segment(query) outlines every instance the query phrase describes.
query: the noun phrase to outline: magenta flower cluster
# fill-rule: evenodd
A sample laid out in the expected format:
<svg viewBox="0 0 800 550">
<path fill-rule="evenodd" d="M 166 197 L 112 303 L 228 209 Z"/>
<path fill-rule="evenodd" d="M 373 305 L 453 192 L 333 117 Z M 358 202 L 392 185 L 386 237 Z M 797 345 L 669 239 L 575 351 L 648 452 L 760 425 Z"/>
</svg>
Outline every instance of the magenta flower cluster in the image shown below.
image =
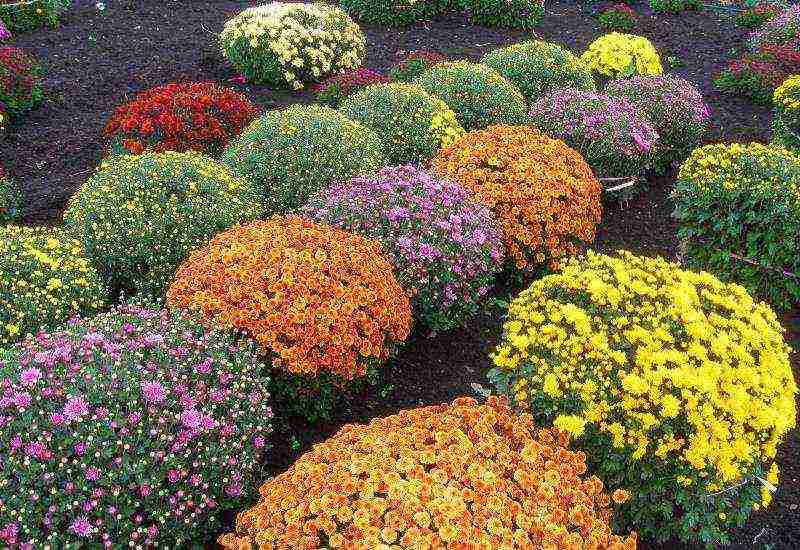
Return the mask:
<svg viewBox="0 0 800 550">
<path fill-rule="evenodd" d="M 201 326 L 187 317 L 133 306 L 121 306 L 90 320 L 75 319 L 61 331 L 37 334 L 0 354 L 0 547 L 10 549 L 160 547 L 183 548 L 219 530 L 219 511 L 238 505 L 253 485 L 252 472 L 265 447 L 272 416 L 266 379 L 253 345 Z"/>
<path fill-rule="evenodd" d="M 650 168 L 654 159 L 655 148 L 659 135 L 645 117 L 627 100 L 593 92 L 571 89 L 559 89 L 541 98 L 533 105 L 531 112 L 531 123 L 549 136 L 563 141 L 582 154 L 598 177 L 627 177 L 640 175 Z"/>
<path fill-rule="evenodd" d="M 444 330 L 457 326 L 476 313 L 496 274 L 501 270 L 505 255 L 500 232 L 489 209 L 472 201 L 461 185 L 440 180 L 413 166 L 386 167 L 373 177 L 358 177 L 312 196 L 302 213 L 310 218 L 359 233 L 381 242 L 395 269 L 397 278 L 411 298 L 416 317 L 433 330 Z"/>
</svg>

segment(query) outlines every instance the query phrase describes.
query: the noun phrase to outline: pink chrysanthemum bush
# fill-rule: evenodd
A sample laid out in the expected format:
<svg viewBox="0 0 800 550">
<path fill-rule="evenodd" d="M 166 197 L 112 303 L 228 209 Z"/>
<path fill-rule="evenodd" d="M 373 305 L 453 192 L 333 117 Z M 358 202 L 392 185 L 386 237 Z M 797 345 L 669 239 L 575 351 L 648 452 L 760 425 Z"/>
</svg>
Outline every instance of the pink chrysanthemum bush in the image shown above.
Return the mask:
<svg viewBox="0 0 800 550">
<path fill-rule="evenodd" d="M 247 497 L 254 465 L 266 447 L 272 416 L 267 385 L 252 345 L 202 326 L 189 318 L 133 306 L 121 306 L 93 319 L 76 319 L 60 331 L 37 334 L 0 354 L 0 547 L 14 549 L 67 548 L 186 548 L 219 531 L 218 512 Z"/>
</svg>

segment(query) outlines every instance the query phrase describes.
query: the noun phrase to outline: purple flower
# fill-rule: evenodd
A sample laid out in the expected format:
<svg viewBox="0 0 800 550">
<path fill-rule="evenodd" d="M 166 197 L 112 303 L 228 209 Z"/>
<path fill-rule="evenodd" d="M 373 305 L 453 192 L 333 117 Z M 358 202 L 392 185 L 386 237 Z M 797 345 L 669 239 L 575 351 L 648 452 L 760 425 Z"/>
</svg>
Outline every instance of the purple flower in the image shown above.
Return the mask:
<svg viewBox="0 0 800 550">
<path fill-rule="evenodd" d="M 186 409 L 181 415 L 181 422 L 185 427 L 193 430 L 197 430 L 203 426 L 203 416 L 200 412 L 195 409 Z"/>
<path fill-rule="evenodd" d="M 76 421 L 80 419 L 89 412 L 89 405 L 84 396 L 83 395 L 79 395 L 72 398 L 67 401 L 62 412 L 67 421 Z"/>
<path fill-rule="evenodd" d="M 154 381 L 141 382 L 141 387 L 143 396 L 146 401 L 153 404 L 159 404 L 164 402 L 166 398 L 166 390 L 160 382 Z"/>
<path fill-rule="evenodd" d="M 93 529 L 91 524 L 86 516 L 80 516 L 74 519 L 70 527 L 71 531 L 80 537 L 85 538 L 89 537 Z"/>
<path fill-rule="evenodd" d="M 98 468 L 94 467 L 88 467 L 85 472 L 85 478 L 89 481 L 96 481 L 101 477 L 101 472 Z"/>
<path fill-rule="evenodd" d="M 28 387 L 34 386 L 40 379 L 42 375 L 41 370 L 35 367 L 31 367 L 22 371 L 20 377 L 22 384 Z"/>
</svg>

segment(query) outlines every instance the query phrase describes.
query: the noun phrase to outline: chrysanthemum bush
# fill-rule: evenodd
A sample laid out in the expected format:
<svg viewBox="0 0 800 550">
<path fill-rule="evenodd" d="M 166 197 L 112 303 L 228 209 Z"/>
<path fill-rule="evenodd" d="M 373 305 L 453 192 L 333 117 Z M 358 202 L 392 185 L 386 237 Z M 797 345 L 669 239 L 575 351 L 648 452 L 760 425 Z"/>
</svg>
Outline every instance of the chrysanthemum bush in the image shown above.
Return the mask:
<svg viewBox="0 0 800 550">
<path fill-rule="evenodd" d="M 767 22 L 748 36 L 747 41 L 747 45 L 751 52 L 756 52 L 765 46 L 784 46 L 797 41 L 800 37 L 800 5 L 794 5 L 790 6 L 784 10 L 775 18 Z"/>
<path fill-rule="evenodd" d="M 599 11 L 597 18 L 602 27 L 608 30 L 615 31 L 627 31 L 632 30 L 635 25 L 635 19 L 637 14 L 635 10 L 629 6 L 623 3 L 617 3 L 606 6 Z"/>
<path fill-rule="evenodd" d="M 180 268 L 167 293 L 170 307 L 200 312 L 211 322 L 223 327 L 242 331 L 256 341 L 278 376 L 276 390 L 287 402 L 287 407 L 312 419 L 328 414 L 335 392 L 374 374 L 376 370 L 408 336 L 411 323 L 409 299 L 393 275 L 392 266 L 384 256 L 379 243 L 356 234 L 291 215 L 240 225 L 218 235 L 205 247 L 194 252 Z"/>
<path fill-rule="evenodd" d="M 240 136 L 232 141 L 221 158 L 237 176 L 244 177 L 255 184 L 264 198 L 267 213 L 285 213 L 304 204 L 311 194 L 334 183 L 346 180 L 354 176 L 373 173 L 385 165 L 383 146 L 380 138 L 369 128 L 344 116 L 332 108 L 316 105 L 295 105 L 288 108 L 269 111 L 246 128 Z"/>
<path fill-rule="evenodd" d="M 337 108 L 345 97 L 369 85 L 374 84 L 389 83 L 389 78 L 371 69 L 363 68 L 359 68 L 346 71 L 329 77 L 320 83 L 314 86 L 313 90 L 316 95 L 317 101 L 333 108 Z"/>
<path fill-rule="evenodd" d="M 226 23 L 219 37 L 224 55 L 236 69 L 252 82 L 301 89 L 309 82 L 315 82 L 331 74 L 359 67 L 362 63 L 365 51 L 365 38 L 359 27 L 338 7 L 322 3 L 293 3 L 274 2 L 246 9 Z"/>
<path fill-rule="evenodd" d="M 786 44 L 778 45 L 767 43 L 759 46 L 755 52 L 747 52 L 738 59 L 733 60 L 714 77 L 714 86 L 723 92 L 747 96 L 757 103 L 767 105 L 771 102 L 774 90 L 789 76 L 800 73 L 800 38 L 796 38 Z"/>
<path fill-rule="evenodd" d="M 770 487 L 777 484 L 776 448 L 796 422 L 795 397 L 797 390 L 781 325 L 768 305 L 754 302 L 742 286 L 722 283 L 710 273 L 685 271 L 665 260 L 638 257 L 626 252 L 611 257 L 590 252 L 585 258 L 573 260 L 559 273 L 537 281 L 512 302 L 490 376 L 500 393 L 508 394 L 540 422 L 551 422 L 574 435 L 576 445 L 587 453 L 589 469 L 602 479 L 608 488 L 629 490 L 632 499 L 617 512 L 614 525 L 621 529 L 635 528 L 643 537 L 660 540 L 678 539 L 710 545 L 727 541 L 726 530 L 744 522 L 753 509 L 770 504 Z"/>
<path fill-rule="evenodd" d="M 700 10 L 703 6 L 703 0 L 649 0 L 649 4 L 652 10 L 656 13 L 671 13 L 675 14 L 693 10 Z"/>
<path fill-rule="evenodd" d="M 448 60 L 447 56 L 437 51 L 425 50 L 415 50 L 403 56 L 391 68 L 389 74 L 390 81 L 399 82 L 410 82 L 415 78 L 437 64 Z"/>
<path fill-rule="evenodd" d="M 796 154 L 800 152 L 800 75 L 793 75 L 788 78 L 774 91 L 773 99 L 772 143 L 787 148 Z"/>
<path fill-rule="evenodd" d="M 511 82 L 517 85 L 527 100 L 532 103 L 553 90 L 563 88 L 571 88 L 594 91 L 596 87 L 590 68 L 572 53 L 556 44 L 535 40 L 515 44 L 507 47 L 490 51 L 482 57 L 481 63 L 495 69 Z"/>
<path fill-rule="evenodd" d="M 531 271 L 546 263 L 555 268 L 563 257 L 574 254 L 593 241 L 601 218 L 600 185 L 586 161 L 573 149 L 529 127 L 497 125 L 481 131 L 470 132 L 450 147 L 441 150 L 432 163 L 435 173 L 463 186 L 475 200 L 491 208 L 499 224 L 510 260 L 518 270 Z"/>
<path fill-rule="evenodd" d="M 591 70 L 606 78 L 630 77 L 636 75 L 659 75 L 663 73 L 663 69 L 658 52 L 647 38 L 642 36 L 613 32 L 602 36 L 591 43 L 580 58 Z"/>
<path fill-rule="evenodd" d="M 5 107 L 5 111 L 13 117 L 17 116 L 36 107 L 43 100 L 42 80 L 43 72 L 38 60 L 34 56 L 15 46 L 0 46 L 0 102 Z"/>
<path fill-rule="evenodd" d="M 551 429 L 537 429 L 529 414 L 516 415 L 505 400 L 491 397 L 484 406 L 469 398 L 459 398 L 452 403 L 407 410 L 396 415 L 373 420 L 369 425 L 349 425 L 302 457 L 286 472 L 262 485 L 260 500 L 254 507 L 239 514 L 235 531 L 218 537 L 223 549 L 234 550 L 262 546 L 281 548 L 350 547 L 361 550 L 380 548 L 456 548 L 466 541 L 478 548 L 565 548 L 636 549 L 637 534 L 616 535 L 608 525 L 618 501 L 627 499 L 626 492 L 606 493 L 600 479 L 586 474 L 586 455 L 569 449 L 567 434 Z"/>
<path fill-rule="evenodd" d="M 693 84 L 687 80 L 673 75 L 643 76 L 611 81 L 604 90 L 605 95 L 623 98 L 644 116 L 659 136 L 654 151 L 656 168 L 662 171 L 675 161 L 683 161 L 700 142 L 709 127 L 711 113 L 701 94 Z"/>
<path fill-rule="evenodd" d="M 6 548 L 84 548 L 157 547 L 188 548 L 192 542 L 202 544 L 208 535 L 219 531 L 220 512 L 247 498 L 252 488 L 254 468 L 265 449 L 273 415 L 269 403 L 268 382 L 252 346 L 176 314 L 123 305 L 93 319 L 77 319 L 59 331 L 37 335 L 0 354 L 0 375 L 3 385 L 0 443 L 3 449 L 0 483 L 0 542 Z"/>
<path fill-rule="evenodd" d="M 209 82 L 170 83 L 139 93 L 132 101 L 117 108 L 105 127 L 104 134 L 110 154 L 126 153 L 139 154 L 147 150 L 159 152 L 195 150 L 215 156 L 259 114 L 259 110 L 243 95 L 231 89 Z"/>
<path fill-rule="evenodd" d="M 459 123 L 465 130 L 480 129 L 495 124 L 524 124 L 527 119 L 527 109 L 525 99 L 519 89 L 495 70 L 485 65 L 461 61 L 439 63 L 413 80 L 413 84 L 421 87 L 431 94 L 443 100 L 454 112 Z"/>
<path fill-rule="evenodd" d="M 555 91 L 539 100 L 533 105 L 530 116 L 531 124 L 555 139 L 561 139 L 582 154 L 598 177 L 627 177 L 640 175 L 653 165 L 656 144 L 659 136 L 642 113 L 626 99 L 592 92 L 565 89 Z"/>
<path fill-rule="evenodd" d="M 788 3 L 784 0 L 772 1 L 774 0 L 760 0 L 737 14 L 736 21 L 738 25 L 750 29 L 754 29 L 775 18 L 788 7 Z"/>
<path fill-rule="evenodd" d="M 0 227 L 0 348 L 42 328 L 53 327 L 65 321 L 72 315 L 90 313 L 106 305 L 107 291 L 87 257 L 80 243 L 56 229 L 40 228 L 26 228 L 11 225 Z"/>
<path fill-rule="evenodd" d="M 206 243 L 213 235 L 242 221 L 259 217 L 263 211 L 261 196 L 253 185 L 246 179 L 234 177 L 228 168 L 197 152 L 166 152 L 115 156 L 103 162 L 93 176 L 85 182 L 71 199 L 64 214 L 64 221 L 73 234 L 82 242 L 97 269 L 115 290 L 138 294 L 150 299 L 161 300 L 167 285 L 179 264 L 195 249 Z"/>
<path fill-rule="evenodd" d="M 464 188 L 457 184 L 440 180 L 412 166 L 384 168 L 374 177 L 356 178 L 313 196 L 301 213 L 315 220 L 365 235 L 380 242 L 388 258 L 394 266 L 397 279 L 409 295 L 414 314 L 433 330 L 446 330 L 459 325 L 476 313 L 496 274 L 502 268 L 504 257 L 502 238 L 490 210 L 486 207 L 472 202 Z"/>
<path fill-rule="evenodd" d="M 459 123 L 453 110 L 442 100 L 430 94 L 418 86 L 402 83 L 385 84 L 369 86 L 350 96 L 343 103 L 340 109 L 342 114 L 373 129 L 383 141 L 387 161 L 391 164 L 422 163 L 432 158 L 441 147 L 449 145 L 464 134 L 464 130 Z"/>
<path fill-rule="evenodd" d="M 752 144 L 715 144 L 696 149 L 680 169 L 673 196 L 685 260 L 690 266 L 711 271 L 725 280 L 736 282 L 780 308 L 790 308 L 800 302 L 800 158 L 783 148 Z"/>
<path fill-rule="evenodd" d="M 491 27 L 501 27 L 525 30 L 532 30 L 538 25 L 544 14 L 544 0 L 463 0 L 464 7 L 469 15 L 473 24 Z"/>
<path fill-rule="evenodd" d="M 6 224 L 17 220 L 21 217 L 22 199 L 21 191 L 19 187 L 15 182 L 6 172 L 3 166 L 0 164 L 0 224 Z"/>
<path fill-rule="evenodd" d="M 428 19 L 443 14 L 450 6 L 450 0 L 340 0 L 340 6 L 358 21 L 364 24 L 391 27 L 401 27 L 413 25 L 421 20 Z"/>
<path fill-rule="evenodd" d="M 45 25 L 56 26 L 62 13 L 73 7 L 73 0 L 4 0 L 0 5 L 0 19 L 11 31 L 22 31 L 34 29 Z"/>
</svg>

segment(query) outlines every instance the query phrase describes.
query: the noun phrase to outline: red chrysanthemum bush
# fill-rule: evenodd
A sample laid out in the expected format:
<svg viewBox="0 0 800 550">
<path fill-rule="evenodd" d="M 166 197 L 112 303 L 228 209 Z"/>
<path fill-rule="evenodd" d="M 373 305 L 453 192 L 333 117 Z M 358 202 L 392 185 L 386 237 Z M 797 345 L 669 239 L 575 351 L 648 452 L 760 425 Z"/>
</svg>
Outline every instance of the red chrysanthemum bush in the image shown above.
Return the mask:
<svg viewBox="0 0 800 550">
<path fill-rule="evenodd" d="M 331 438 L 301 457 L 287 472 L 262 485 L 260 502 L 238 516 L 235 532 L 222 535 L 218 542 L 227 550 L 253 550 L 257 548 L 341 548 L 371 550 L 378 548 L 505 548 L 636 549 L 637 534 L 617 535 L 611 532 L 612 504 L 629 498 L 623 490 L 607 495 L 599 478 L 586 476 L 585 453 L 568 450 L 568 434 L 554 429 L 536 429 L 529 414 L 514 415 L 505 398 L 491 397 L 484 406 L 469 398 L 456 399 L 453 404 L 418 408 L 373 421 L 368 425 L 347 425 Z"/>
<path fill-rule="evenodd" d="M 214 156 L 218 153 L 254 119 L 259 115 L 259 110 L 243 95 L 231 89 L 209 82 L 191 82 L 162 85 L 140 93 L 130 102 L 118 107 L 106 126 L 104 133 L 110 154 L 125 153 L 138 154 L 148 150 L 158 152 L 195 150 Z"/>
</svg>

